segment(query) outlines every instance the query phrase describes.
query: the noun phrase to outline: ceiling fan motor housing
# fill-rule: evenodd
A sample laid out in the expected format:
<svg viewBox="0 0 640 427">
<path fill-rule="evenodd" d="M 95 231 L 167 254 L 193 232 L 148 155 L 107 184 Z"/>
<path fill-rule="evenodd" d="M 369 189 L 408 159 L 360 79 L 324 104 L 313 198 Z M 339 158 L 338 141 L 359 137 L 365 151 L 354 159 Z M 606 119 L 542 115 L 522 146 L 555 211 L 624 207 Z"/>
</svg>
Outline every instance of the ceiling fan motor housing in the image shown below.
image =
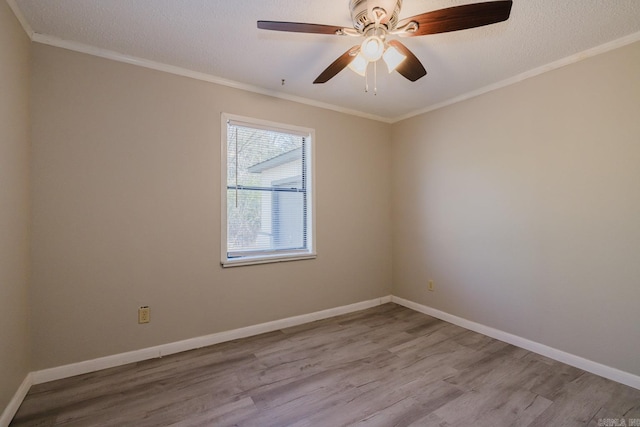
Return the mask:
<svg viewBox="0 0 640 427">
<path fill-rule="evenodd" d="M 384 26 L 386 26 L 387 30 L 391 30 L 396 27 L 402 4 L 402 0 L 350 0 L 350 6 L 351 16 L 354 27 L 358 32 L 363 33 L 371 26 L 375 24 L 376 20 L 376 14 L 373 9 L 380 9 L 384 10 L 385 14 L 381 21 Z"/>
</svg>

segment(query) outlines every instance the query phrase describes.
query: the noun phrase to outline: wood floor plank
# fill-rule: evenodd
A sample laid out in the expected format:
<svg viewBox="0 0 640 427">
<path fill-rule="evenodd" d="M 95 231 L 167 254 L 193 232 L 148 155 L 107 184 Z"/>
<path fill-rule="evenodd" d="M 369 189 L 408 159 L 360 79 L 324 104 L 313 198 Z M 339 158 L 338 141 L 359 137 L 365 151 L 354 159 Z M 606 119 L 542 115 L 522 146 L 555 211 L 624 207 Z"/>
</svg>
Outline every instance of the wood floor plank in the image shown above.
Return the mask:
<svg viewBox="0 0 640 427">
<path fill-rule="evenodd" d="M 474 425 L 484 425 L 491 426 L 508 425 L 527 426 L 549 407 L 552 402 L 540 396 L 523 389 L 511 388 L 497 388 L 492 390 L 479 391 L 473 390 L 466 392 L 461 396 L 436 410 L 433 414 L 448 425 L 464 425 L 467 420 L 473 420 Z"/>
<path fill-rule="evenodd" d="M 640 403 L 640 392 L 586 372 L 575 380 L 567 384 L 555 399 L 552 405 L 533 422 L 531 426 L 545 426 L 556 419 L 559 425 L 586 425 L 592 421 L 605 405 L 618 402 L 612 402 L 612 397 L 622 392 L 629 393 L 631 400 Z M 615 418 L 622 418 L 624 414 L 620 413 Z"/>
<path fill-rule="evenodd" d="M 597 425 L 601 419 L 640 419 L 640 391 L 394 304 L 390 304 L 231 342 L 43 384 L 32 387 L 10 426 L 189 426 L 297 426 L 454 426 L 458 425 L 499 426 Z"/>
</svg>

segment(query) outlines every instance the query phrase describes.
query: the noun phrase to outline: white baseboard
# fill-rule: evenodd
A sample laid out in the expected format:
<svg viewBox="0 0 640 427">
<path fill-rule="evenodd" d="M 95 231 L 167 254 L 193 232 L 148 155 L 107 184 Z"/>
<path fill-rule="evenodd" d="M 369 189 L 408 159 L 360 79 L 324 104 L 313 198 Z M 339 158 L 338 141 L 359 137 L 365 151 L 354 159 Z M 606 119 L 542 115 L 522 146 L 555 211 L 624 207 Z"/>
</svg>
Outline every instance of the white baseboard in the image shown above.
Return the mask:
<svg viewBox="0 0 640 427">
<path fill-rule="evenodd" d="M 0 427 L 8 427 L 19 408 L 26 396 L 30 388 L 33 384 L 33 376 L 30 372 L 25 378 L 13 397 L 0 416 Z"/>
<path fill-rule="evenodd" d="M 124 365 L 130 363 L 166 356 L 172 354 L 204 347 L 224 342 L 243 338 L 332 317 L 362 310 L 391 302 L 392 296 L 388 296 L 311 313 L 268 322 L 232 330 L 142 349 L 113 355 L 33 372 L 32 377 L 33 384 L 38 384 L 105 369 Z"/>
<path fill-rule="evenodd" d="M 282 319 L 157 346 L 42 370 L 29 373 L 0 417 L 0 427 L 8 426 L 32 385 L 56 380 L 140 361 L 161 357 L 224 342 L 256 335 L 358 311 L 387 303 L 393 302 L 408 308 L 440 319 L 459 326 L 508 343 L 626 385 L 640 389 L 640 376 L 619 370 L 503 331 L 484 325 L 408 300 L 393 295 L 379 298 L 302 315 Z"/>
<path fill-rule="evenodd" d="M 640 390 L 640 376 L 627 372 L 565 352 L 525 338 L 459 317 L 400 297 L 392 296 L 392 302 L 422 313 L 429 315 L 456 325 L 522 348 L 583 370 Z"/>
</svg>

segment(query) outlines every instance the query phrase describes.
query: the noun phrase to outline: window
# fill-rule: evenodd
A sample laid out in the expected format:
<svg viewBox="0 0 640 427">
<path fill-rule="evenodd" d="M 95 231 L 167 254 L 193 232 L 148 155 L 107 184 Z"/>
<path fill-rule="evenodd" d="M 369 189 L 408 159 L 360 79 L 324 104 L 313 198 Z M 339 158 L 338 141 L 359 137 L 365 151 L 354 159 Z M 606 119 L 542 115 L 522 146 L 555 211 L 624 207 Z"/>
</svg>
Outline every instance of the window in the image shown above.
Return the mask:
<svg viewBox="0 0 640 427">
<path fill-rule="evenodd" d="M 231 266 L 302 259 L 315 257 L 313 201 L 313 130 L 299 127 L 274 123 L 227 114 L 222 114 L 222 266 Z"/>
</svg>

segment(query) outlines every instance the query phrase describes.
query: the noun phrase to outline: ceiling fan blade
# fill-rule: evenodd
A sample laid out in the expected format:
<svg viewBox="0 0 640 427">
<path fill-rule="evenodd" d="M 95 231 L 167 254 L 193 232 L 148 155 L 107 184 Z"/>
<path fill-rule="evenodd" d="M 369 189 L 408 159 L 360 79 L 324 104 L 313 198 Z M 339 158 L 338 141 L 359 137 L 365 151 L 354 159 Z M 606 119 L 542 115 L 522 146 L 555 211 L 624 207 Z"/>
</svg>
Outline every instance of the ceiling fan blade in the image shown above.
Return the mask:
<svg viewBox="0 0 640 427">
<path fill-rule="evenodd" d="M 271 21 L 257 21 L 257 27 L 260 29 L 291 32 L 307 33 L 322 34 L 343 35 L 345 28 L 343 27 L 327 25 L 291 22 Z"/>
<path fill-rule="evenodd" d="M 412 22 L 417 22 L 418 28 L 414 31 L 406 31 L 398 35 L 405 36 L 416 36 L 442 33 L 461 30 L 483 26 L 507 20 L 509 18 L 512 5 L 512 0 L 507 0 L 503 1 L 495 1 L 457 6 L 438 10 L 426 13 L 402 20 L 398 23 L 397 28 L 401 28 Z"/>
<path fill-rule="evenodd" d="M 425 69 L 417 57 L 403 44 L 397 40 L 389 40 L 388 44 L 394 47 L 407 57 L 397 66 L 396 71 L 409 80 L 414 82 L 426 75 L 427 73 Z"/>
<path fill-rule="evenodd" d="M 348 50 L 338 58 L 331 64 L 314 80 L 313 84 L 320 84 L 325 83 L 332 78 L 350 64 L 355 58 L 358 53 L 360 46 L 356 45 Z"/>
</svg>

